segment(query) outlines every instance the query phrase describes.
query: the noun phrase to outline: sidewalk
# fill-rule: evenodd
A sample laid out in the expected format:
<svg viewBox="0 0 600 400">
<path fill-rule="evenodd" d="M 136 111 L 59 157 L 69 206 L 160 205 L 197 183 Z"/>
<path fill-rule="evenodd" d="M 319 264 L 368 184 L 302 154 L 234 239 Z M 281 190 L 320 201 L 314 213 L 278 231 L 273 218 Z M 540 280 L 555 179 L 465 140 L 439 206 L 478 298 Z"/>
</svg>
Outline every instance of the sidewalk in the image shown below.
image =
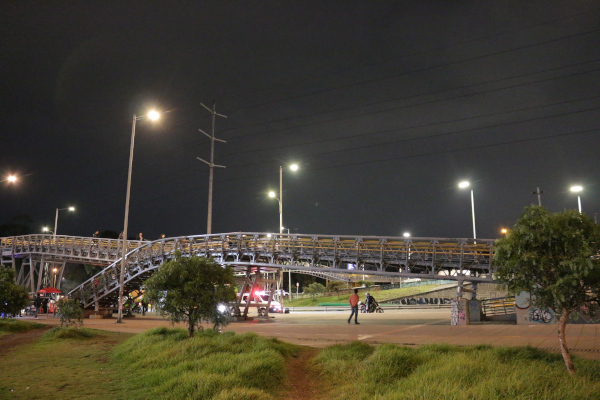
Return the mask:
<svg viewBox="0 0 600 400">
<path fill-rule="evenodd" d="M 466 326 L 450 326 L 450 317 L 449 310 L 394 310 L 379 314 L 359 314 L 360 325 L 347 324 L 348 312 L 307 312 L 287 314 L 278 314 L 271 318 L 232 323 L 222 330 L 240 333 L 252 332 L 265 336 L 275 337 L 288 342 L 315 347 L 321 347 L 358 340 L 373 344 L 386 343 L 413 346 L 431 343 L 447 343 L 461 346 L 466 345 L 488 344 L 495 346 L 523 346 L 528 345 L 555 352 L 559 352 L 557 332 L 558 325 L 520 325 L 491 323 Z M 600 325 L 567 325 L 567 343 L 573 354 L 590 359 L 600 359 Z M 171 327 L 171 323 L 149 313 L 145 318 L 138 314 L 133 318 L 127 319 L 121 324 L 116 324 L 116 318 L 108 319 L 84 319 L 84 326 L 90 328 L 129 333 L 137 333 L 159 326 Z M 60 325 L 59 319 L 42 315 L 35 322 L 53 325 Z M 23 317 L 22 320 L 33 320 L 33 317 Z M 187 328 L 182 323 L 178 327 Z"/>
</svg>

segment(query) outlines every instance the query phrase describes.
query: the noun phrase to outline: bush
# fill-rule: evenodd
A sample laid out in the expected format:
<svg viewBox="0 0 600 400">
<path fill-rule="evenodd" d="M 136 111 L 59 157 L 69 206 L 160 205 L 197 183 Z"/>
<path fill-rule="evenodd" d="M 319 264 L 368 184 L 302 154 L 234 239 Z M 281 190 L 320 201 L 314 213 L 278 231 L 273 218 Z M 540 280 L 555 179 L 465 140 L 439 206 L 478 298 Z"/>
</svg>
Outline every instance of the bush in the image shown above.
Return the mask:
<svg viewBox="0 0 600 400">
<path fill-rule="evenodd" d="M 68 327 L 73 325 L 77 325 L 81 326 L 83 323 L 83 312 L 78 301 L 73 299 L 63 298 L 57 302 L 58 310 L 58 314 L 60 318 L 61 323 L 61 327 L 64 326 Z"/>
<path fill-rule="evenodd" d="M 47 325 L 30 322 L 23 321 L 12 319 L 0 319 L 0 332 L 22 332 L 41 328 Z"/>
<path fill-rule="evenodd" d="M 99 335 L 97 331 L 87 328 L 71 327 L 54 327 L 43 335 L 43 339 L 88 339 Z"/>
</svg>

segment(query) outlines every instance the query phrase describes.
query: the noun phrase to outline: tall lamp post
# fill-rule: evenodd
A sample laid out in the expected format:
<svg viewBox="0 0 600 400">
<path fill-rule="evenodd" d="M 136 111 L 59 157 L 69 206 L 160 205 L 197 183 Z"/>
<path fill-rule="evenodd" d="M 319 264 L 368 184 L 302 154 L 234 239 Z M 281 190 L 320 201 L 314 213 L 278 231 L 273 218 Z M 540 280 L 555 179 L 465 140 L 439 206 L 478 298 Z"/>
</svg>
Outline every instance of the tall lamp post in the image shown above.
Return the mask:
<svg viewBox="0 0 600 400">
<path fill-rule="evenodd" d="M 279 205 L 279 217 L 280 215 L 279 224 L 279 231 L 281 235 L 284 229 L 283 220 L 283 209 L 282 184 L 283 168 L 284 167 L 280 166 L 280 171 L 279 178 L 280 184 L 279 199 L 273 191 L 269 192 L 269 197 L 278 199 Z M 293 164 L 289 167 L 291 171 L 296 171 L 300 168 L 297 164 Z M 289 270 L 288 273 L 290 293 L 291 293 L 291 270 Z M 289 229 L 288 232 L 289 234 Z"/>
<path fill-rule="evenodd" d="M 473 231 L 473 238 L 476 239 L 476 228 L 475 217 L 474 198 L 473 189 L 471 189 L 471 200 Z M 468 181 L 463 181 L 458 184 L 459 188 L 464 189 L 470 187 L 470 182 Z"/>
<path fill-rule="evenodd" d="M 75 207 L 69 206 L 71 207 L 62 208 L 58 208 L 56 209 L 55 222 L 53 235 L 56 236 L 57 232 L 57 226 L 59 211 L 67 210 L 71 212 L 75 211 Z"/>
<path fill-rule="evenodd" d="M 577 186 L 572 186 L 570 189 L 571 192 L 578 193 L 582 191 L 583 189 L 583 187 L 579 185 L 575 185 Z M 579 193 L 577 197 L 578 199 L 578 208 L 580 215 L 582 212 L 581 199 Z"/>
<path fill-rule="evenodd" d="M 118 316 L 117 323 L 122 323 L 122 312 L 123 305 L 122 303 L 125 269 L 127 242 L 128 218 L 129 212 L 130 194 L 132 170 L 132 166 L 134 150 L 134 146 L 136 123 L 137 119 L 143 119 L 145 116 L 138 117 L 133 113 L 131 138 L 129 163 L 125 210 L 123 235 L 121 267 L 119 284 L 120 282 L 118 302 Z M 148 113 L 145 117 L 153 121 L 158 120 L 160 116 L 158 112 L 153 110 Z"/>
</svg>

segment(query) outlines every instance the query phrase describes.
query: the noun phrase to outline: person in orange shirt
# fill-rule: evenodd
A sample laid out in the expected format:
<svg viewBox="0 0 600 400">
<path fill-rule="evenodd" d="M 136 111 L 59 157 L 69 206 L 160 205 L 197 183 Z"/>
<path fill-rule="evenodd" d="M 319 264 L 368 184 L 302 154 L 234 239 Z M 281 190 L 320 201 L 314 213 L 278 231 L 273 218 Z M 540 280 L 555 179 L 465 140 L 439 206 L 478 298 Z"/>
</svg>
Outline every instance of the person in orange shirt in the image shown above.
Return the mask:
<svg viewBox="0 0 600 400">
<path fill-rule="evenodd" d="M 357 320 L 358 312 L 358 304 L 359 302 L 358 289 L 354 289 L 354 294 L 350 296 L 349 301 L 352 311 L 352 312 L 348 320 L 348 324 L 350 324 L 353 315 L 355 318 L 355 324 L 359 324 Z"/>
</svg>

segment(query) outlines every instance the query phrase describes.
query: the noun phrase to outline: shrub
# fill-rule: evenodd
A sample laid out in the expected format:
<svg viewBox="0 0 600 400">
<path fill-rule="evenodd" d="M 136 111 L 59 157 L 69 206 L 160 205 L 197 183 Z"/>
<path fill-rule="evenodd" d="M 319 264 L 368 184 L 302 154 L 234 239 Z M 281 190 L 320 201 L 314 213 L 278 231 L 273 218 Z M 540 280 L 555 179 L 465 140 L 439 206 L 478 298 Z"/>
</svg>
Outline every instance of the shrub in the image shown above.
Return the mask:
<svg viewBox="0 0 600 400">
<path fill-rule="evenodd" d="M 58 308 L 58 313 L 61 322 L 61 326 L 68 326 L 77 325 L 81 326 L 83 323 L 83 312 L 78 301 L 73 299 L 63 298 L 57 302 Z"/>
</svg>

